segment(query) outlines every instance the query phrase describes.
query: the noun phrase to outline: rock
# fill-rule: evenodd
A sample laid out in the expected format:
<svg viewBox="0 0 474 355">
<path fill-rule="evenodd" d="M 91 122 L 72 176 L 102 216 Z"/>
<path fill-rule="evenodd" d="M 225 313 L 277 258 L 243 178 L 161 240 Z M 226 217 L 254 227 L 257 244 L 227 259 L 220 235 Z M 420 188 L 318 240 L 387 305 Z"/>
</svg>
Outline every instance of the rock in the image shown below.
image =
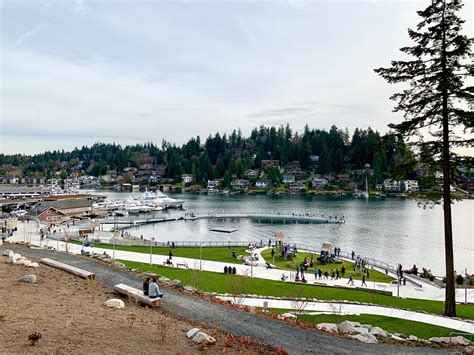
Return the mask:
<svg viewBox="0 0 474 355">
<path fill-rule="evenodd" d="M 31 262 L 28 266 L 28 267 L 32 267 L 35 268 L 39 267 L 39 264 L 36 262 Z"/>
<path fill-rule="evenodd" d="M 120 309 L 125 307 L 125 305 L 123 301 L 119 299 L 110 299 L 104 302 L 104 306 L 106 306 L 112 308 Z"/>
<path fill-rule="evenodd" d="M 403 339 L 406 339 L 407 338 L 404 334 L 398 333 L 394 333 L 394 335 Z"/>
<path fill-rule="evenodd" d="M 393 334 L 389 337 L 392 339 L 400 342 L 404 342 L 406 340 L 394 334 Z"/>
<path fill-rule="evenodd" d="M 462 346 L 467 346 L 471 344 L 471 342 L 465 338 L 461 336 L 458 336 L 454 337 L 434 337 L 429 339 L 430 342 L 437 344 L 448 344 Z"/>
<path fill-rule="evenodd" d="M 27 259 L 23 258 L 14 263 L 19 264 L 20 264 L 28 267 L 31 263 L 31 261 Z"/>
<path fill-rule="evenodd" d="M 388 337 L 388 333 L 386 331 L 379 327 L 374 327 L 370 330 L 370 334 L 377 337 Z"/>
<path fill-rule="evenodd" d="M 466 347 L 463 351 L 463 354 L 470 354 L 468 355 L 474 354 L 474 346 L 470 346 Z"/>
<path fill-rule="evenodd" d="M 9 258 L 8 262 L 12 263 L 16 263 L 18 261 L 22 258 L 20 254 L 14 253 L 13 252 L 9 254 Z"/>
<path fill-rule="evenodd" d="M 291 313 L 285 313 L 281 315 L 285 318 L 297 318 L 297 316 Z"/>
<path fill-rule="evenodd" d="M 183 286 L 180 280 L 176 279 L 172 281 L 171 280 L 171 284 L 176 288 L 183 288 Z"/>
<path fill-rule="evenodd" d="M 317 329 L 320 330 L 324 331 L 329 332 L 337 333 L 338 331 L 337 324 L 329 323 L 319 323 L 321 324 L 317 324 Z"/>
<path fill-rule="evenodd" d="M 200 333 L 200 329 L 196 328 L 193 328 L 189 330 L 186 335 L 189 339 L 193 338 L 199 331 Z"/>
<path fill-rule="evenodd" d="M 372 325 L 368 324 L 363 324 L 360 326 L 369 330 L 369 333 L 372 328 L 373 328 Z"/>
<path fill-rule="evenodd" d="M 23 275 L 20 279 L 20 281 L 28 283 L 36 283 L 37 281 L 37 279 L 35 275 Z"/>
<path fill-rule="evenodd" d="M 166 283 L 171 281 L 169 278 L 162 276 L 160 277 L 159 277 L 158 281 L 162 283 Z"/>
<path fill-rule="evenodd" d="M 413 341 L 419 341 L 419 338 L 415 336 L 411 335 L 408 337 L 408 340 Z"/>
<path fill-rule="evenodd" d="M 197 290 L 197 289 L 190 285 L 186 285 L 182 288 L 184 288 L 184 290 L 192 292 L 196 292 Z"/>
<path fill-rule="evenodd" d="M 9 249 L 7 249 L 3 251 L 2 255 L 5 256 L 9 256 L 10 253 L 14 253 Z"/>
<path fill-rule="evenodd" d="M 360 327 L 360 323 L 358 322 L 345 321 L 343 322 L 338 324 L 337 327 L 339 332 L 341 332 L 346 333 L 346 329 L 358 327 Z"/>
<path fill-rule="evenodd" d="M 378 342 L 376 337 L 368 333 L 366 334 L 359 334 L 351 336 L 351 338 L 355 339 L 364 343 L 372 344 Z M 366 329 L 365 327 L 364 329 Z"/>
<path fill-rule="evenodd" d="M 203 332 L 200 331 L 196 333 L 192 339 L 193 342 L 198 343 L 202 343 L 204 342 L 208 344 L 213 344 L 217 341 L 212 337 Z"/>
<path fill-rule="evenodd" d="M 144 272 L 143 274 L 150 277 L 157 277 L 157 275 L 155 273 L 151 272 Z"/>
</svg>

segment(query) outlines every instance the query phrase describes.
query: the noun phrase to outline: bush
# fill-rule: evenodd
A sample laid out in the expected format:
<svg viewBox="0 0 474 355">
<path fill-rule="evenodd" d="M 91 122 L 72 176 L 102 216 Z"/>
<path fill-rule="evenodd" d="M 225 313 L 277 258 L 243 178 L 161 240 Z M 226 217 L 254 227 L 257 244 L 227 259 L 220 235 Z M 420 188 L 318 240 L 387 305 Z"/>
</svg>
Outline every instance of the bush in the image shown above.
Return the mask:
<svg viewBox="0 0 474 355">
<path fill-rule="evenodd" d="M 455 280 L 457 285 L 462 285 L 464 282 L 464 277 L 461 275 L 457 275 Z"/>
</svg>

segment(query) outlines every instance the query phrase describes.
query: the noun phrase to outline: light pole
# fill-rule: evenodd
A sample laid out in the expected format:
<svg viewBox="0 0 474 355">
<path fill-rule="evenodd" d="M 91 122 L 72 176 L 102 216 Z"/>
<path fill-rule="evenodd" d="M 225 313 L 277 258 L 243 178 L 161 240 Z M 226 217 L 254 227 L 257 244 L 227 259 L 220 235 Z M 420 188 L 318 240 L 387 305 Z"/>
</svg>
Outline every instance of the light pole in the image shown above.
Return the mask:
<svg viewBox="0 0 474 355">
<path fill-rule="evenodd" d="M 464 280 L 465 288 L 465 303 L 466 305 L 468 301 L 467 296 L 467 281 L 468 277 L 467 268 L 465 268 L 465 276 Z"/>
<path fill-rule="evenodd" d="M 202 248 L 203 244 L 201 241 L 200 246 L 200 272 L 202 269 Z"/>
<path fill-rule="evenodd" d="M 152 239 L 150 241 L 150 265 L 152 265 L 152 244 L 155 239 L 153 236 Z"/>
</svg>

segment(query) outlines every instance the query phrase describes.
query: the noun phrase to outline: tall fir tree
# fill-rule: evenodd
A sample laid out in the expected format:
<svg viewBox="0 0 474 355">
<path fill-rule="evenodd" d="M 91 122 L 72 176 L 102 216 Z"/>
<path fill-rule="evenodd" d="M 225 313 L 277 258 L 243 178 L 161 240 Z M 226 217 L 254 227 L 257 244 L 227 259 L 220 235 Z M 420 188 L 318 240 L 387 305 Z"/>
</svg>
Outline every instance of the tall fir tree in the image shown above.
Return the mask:
<svg viewBox="0 0 474 355">
<path fill-rule="evenodd" d="M 408 34 L 415 43 L 410 47 L 402 47 L 401 51 L 411 57 L 409 61 L 392 61 L 391 67 L 375 69 L 375 72 L 382 76 L 388 83 L 408 83 L 409 87 L 390 98 L 398 102 L 395 111 L 404 111 L 404 119 L 402 123 L 389 125 L 400 134 L 409 138 L 415 137 L 415 144 L 430 152 L 432 156 L 437 158 L 437 164 L 442 164 L 444 177 L 443 186 L 443 196 L 446 275 L 445 316 L 456 316 L 451 205 L 452 201 L 450 189 L 452 164 L 462 157 L 456 156 L 452 148 L 473 145 L 474 117 L 471 104 L 474 98 L 474 88 L 466 85 L 468 78 L 474 75 L 471 47 L 473 40 L 461 33 L 463 21 L 457 14 L 463 5 L 457 0 L 433 0 L 432 4 L 418 14 L 422 19 L 415 30 L 409 29 Z M 455 135 L 457 128 L 465 133 L 459 137 Z"/>
</svg>

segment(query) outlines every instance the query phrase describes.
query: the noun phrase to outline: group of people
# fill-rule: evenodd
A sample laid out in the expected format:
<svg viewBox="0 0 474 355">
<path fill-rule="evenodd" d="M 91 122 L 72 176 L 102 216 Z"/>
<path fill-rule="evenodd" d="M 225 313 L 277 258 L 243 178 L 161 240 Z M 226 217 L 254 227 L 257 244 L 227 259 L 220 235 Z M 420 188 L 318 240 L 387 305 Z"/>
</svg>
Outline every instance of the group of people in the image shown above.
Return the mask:
<svg viewBox="0 0 474 355">
<path fill-rule="evenodd" d="M 156 277 L 152 277 L 154 278 L 152 279 L 148 276 L 143 283 L 143 294 L 151 298 L 162 298 L 164 294 L 160 292 L 159 286 L 158 286 Z"/>
<path fill-rule="evenodd" d="M 224 274 L 231 274 L 235 275 L 237 272 L 235 265 L 234 267 L 230 266 L 224 266 Z"/>
</svg>

